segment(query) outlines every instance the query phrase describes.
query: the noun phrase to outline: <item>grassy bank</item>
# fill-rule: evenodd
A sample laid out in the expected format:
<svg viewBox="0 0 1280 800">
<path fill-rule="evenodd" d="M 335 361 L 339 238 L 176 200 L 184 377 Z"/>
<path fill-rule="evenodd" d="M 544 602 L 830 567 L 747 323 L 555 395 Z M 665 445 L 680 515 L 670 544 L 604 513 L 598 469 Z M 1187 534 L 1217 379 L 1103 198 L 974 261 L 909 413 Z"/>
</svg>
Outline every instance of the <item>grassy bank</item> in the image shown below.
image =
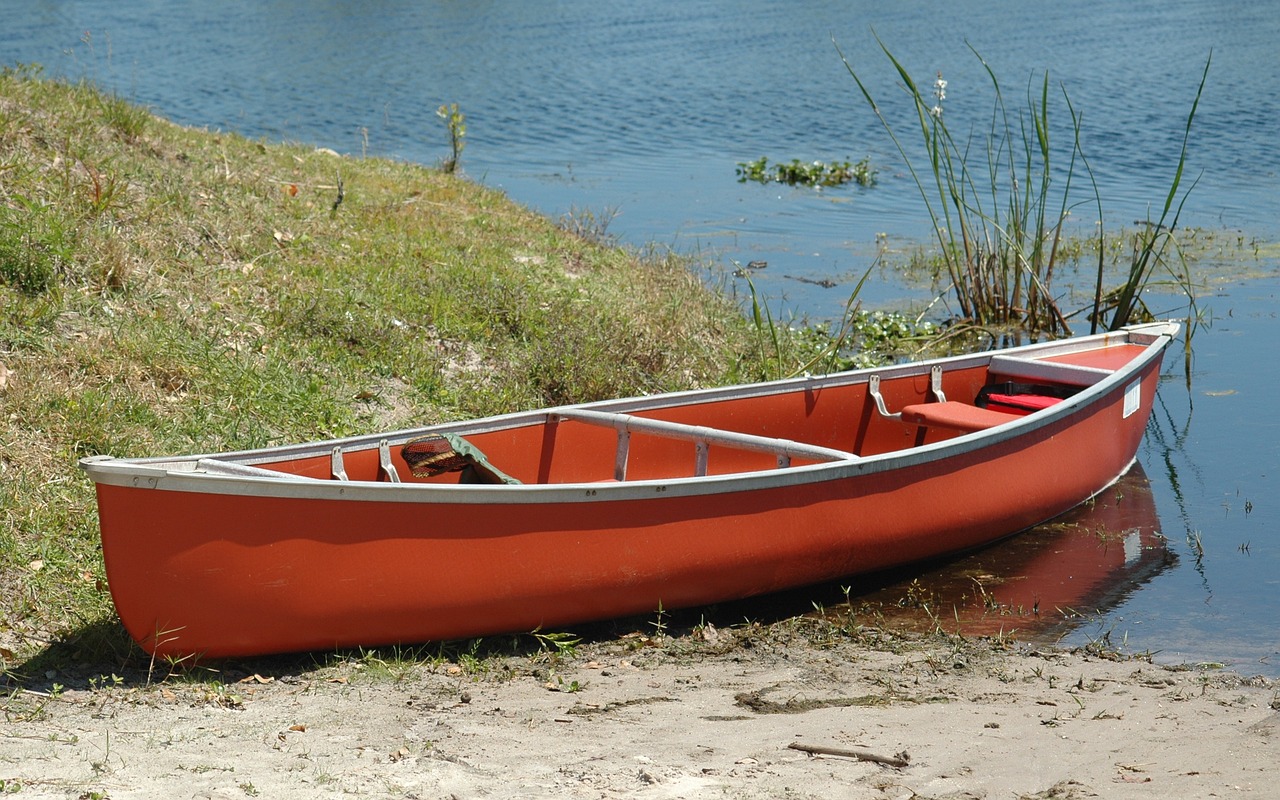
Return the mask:
<svg viewBox="0 0 1280 800">
<path fill-rule="evenodd" d="M 432 168 L 344 156 L 306 146 L 268 144 L 225 133 L 182 128 L 87 85 L 44 80 L 34 68 L 8 68 L 0 76 L 0 663 L 28 657 L 53 641 L 102 631 L 87 652 L 125 645 L 113 621 L 98 545 L 93 489 L 76 467 L 76 459 L 101 452 L 119 456 L 214 451 L 345 435 L 544 405 L 729 382 L 764 374 L 745 319 L 730 303 L 706 290 L 678 259 L 637 255 L 578 236 L 490 191 Z"/>
</svg>

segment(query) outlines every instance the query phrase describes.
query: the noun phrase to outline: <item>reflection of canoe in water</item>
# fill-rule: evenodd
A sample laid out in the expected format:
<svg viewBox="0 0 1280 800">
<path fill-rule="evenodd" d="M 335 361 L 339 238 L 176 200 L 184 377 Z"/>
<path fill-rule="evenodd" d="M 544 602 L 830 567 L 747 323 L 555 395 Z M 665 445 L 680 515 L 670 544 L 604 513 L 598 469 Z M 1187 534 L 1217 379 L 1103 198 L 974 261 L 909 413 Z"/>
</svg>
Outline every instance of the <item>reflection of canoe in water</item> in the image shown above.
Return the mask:
<svg viewBox="0 0 1280 800">
<path fill-rule="evenodd" d="M 1179 327 L 1163 322 L 1102 335 L 882 369 L 550 409 L 382 435 L 221 455 L 142 459 L 88 458 L 81 463 L 97 485 L 104 558 L 114 601 L 126 629 L 146 648 L 162 656 L 222 656 L 429 640 L 520 631 L 752 596 L 973 549 L 1063 513 L 1111 484 L 1131 464 L 1153 406 L 1162 352 Z"/>
<path fill-rule="evenodd" d="M 990 635 L 1017 630 L 1020 636 L 1059 635 L 1088 617 L 1114 608 L 1139 587 L 1176 562 L 1176 555 L 1165 546 L 1149 480 L 1138 462 L 1113 486 L 1056 520 L 968 556 L 854 598 L 854 607 L 881 615 L 891 627 L 922 630 L 935 628 L 972 635 Z"/>
</svg>

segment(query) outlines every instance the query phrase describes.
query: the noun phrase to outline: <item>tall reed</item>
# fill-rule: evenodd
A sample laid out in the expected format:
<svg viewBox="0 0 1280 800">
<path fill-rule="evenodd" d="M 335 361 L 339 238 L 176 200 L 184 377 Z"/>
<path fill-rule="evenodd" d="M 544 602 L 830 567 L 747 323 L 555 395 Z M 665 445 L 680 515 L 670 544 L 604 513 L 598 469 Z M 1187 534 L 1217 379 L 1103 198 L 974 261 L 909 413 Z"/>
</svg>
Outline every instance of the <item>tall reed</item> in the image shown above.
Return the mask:
<svg viewBox="0 0 1280 800">
<path fill-rule="evenodd" d="M 938 74 L 928 99 L 918 83 L 878 36 L 876 41 L 896 71 L 911 101 L 927 156 L 928 172 L 919 171 L 871 92 L 841 51 L 842 61 L 903 158 L 928 210 L 961 317 L 977 325 L 1019 325 L 1055 333 L 1068 333 L 1067 323 L 1048 289 L 1067 214 L 1070 185 L 1077 150 L 1073 146 L 1064 189 L 1056 198 L 1049 191 L 1053 154 L 1050 135 L 1048 74 L 1044 76 L 1037 95 L 1029 85 L 1026 109 L 1011 116 L 996 74 L 975 51 L 994 89 L 995 103 L 988 131 L 978 140 L 958 141 L 951 131 L 944 114 L 947 82 Z"/>
<path fill-rule="evenodd" d="M 1196 305 L 1185 262 L 1175 236 L 1177 225 L 1186 200 L 1199 178 L 1178 199 L 1178 192 L 1183 178 L 1191 129 L 1208 76 L 1213 57 L 1211 52 L 1205 65 L 1184 129 L 1179 156 L 1172 181 L 1158 220 L 1149 222 L 1136 233 L 1132 258 L 1126 279 L 1115 298 L 1109 329 L 1115 330 L 1129 323 L 1140 305 L 1142 292 L 1148 285 L 1159 267 L 1163 266 L 1188 296 L 1192 311 Z M 1100 255 L 1096 284 L 1093 323 L 1094 331 L 1101 322 L 1103 290 L 1103 263 Z M 1178 268 L 1171 266 L 1175 258 Z M 1104 249 L 1100 240 L 1099 253 Z M 1193 320 L 1193 315 L 1189 313 L 1189 322 Z M 1187 342 L 1191 341 L 1189 328 Z"/>
</svg>

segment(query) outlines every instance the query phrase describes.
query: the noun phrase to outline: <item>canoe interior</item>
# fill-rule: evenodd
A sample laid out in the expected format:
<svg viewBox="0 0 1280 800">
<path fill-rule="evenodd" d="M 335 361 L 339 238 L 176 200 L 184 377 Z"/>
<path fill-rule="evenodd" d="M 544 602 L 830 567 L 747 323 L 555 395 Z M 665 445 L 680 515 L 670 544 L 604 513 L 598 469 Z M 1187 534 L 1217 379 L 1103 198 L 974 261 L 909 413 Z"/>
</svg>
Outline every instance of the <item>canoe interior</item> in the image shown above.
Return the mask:
<svg viewBox="0 0 1280 800">
<path fill-rule="evenodd" d="M 723 397 L 626 412 L 633 416 L 797 442 L 850 453 L 862 457 L 891 453 L 955 438 L 967 431 L 947 427 L 909 424 L 879 414 L 864 381 L 761 394 Z M 464 431 L 465 439 L 483 452 L 494 466 L 525 484 L 570 484 L 614 481 L 618 440 L 614 429 L 547 415 L 497 429 Z M 692 442 L 644 432 L 631 434 L 626 480 L 669 480 L 695 475 L 695 446 Z M 726 445 L 710 446 L 705 475 L 724 475 L 775 469 L 778 461 L 774 454 Z M 982 362 L 969 366 L 945 368 L 941 387 L 947 399 L 972 404 L 983 386 L 1009 379 Z M 1141 344 L 1121 343 L 1044 358 L 1045 362 L 1117 370 L 1145 351 Z M 929 372 L 887 378 L 879 387 L 889 411 L 934 401 Z M 325 480 L 334 478 L 330 452 L 325 451 L 254 464 L 259 467 L 291 475 Z M 377 482 L 389 479 L 380 467 L 377 447 L 364 446 L 343 450 L 344 469 L 349 480 Z M 449 473 L 429 478 L 414 477 L 396 446 L 390 450 L 398 477 L 405 483 L 458 483 L 461 473 Z M 818 459 L 797 457 L 790 462 L 796 466 L 815 463 Z M 1055 385 L 1053 380 L 1038 380 L 1039 385 Z"/>
</svg>

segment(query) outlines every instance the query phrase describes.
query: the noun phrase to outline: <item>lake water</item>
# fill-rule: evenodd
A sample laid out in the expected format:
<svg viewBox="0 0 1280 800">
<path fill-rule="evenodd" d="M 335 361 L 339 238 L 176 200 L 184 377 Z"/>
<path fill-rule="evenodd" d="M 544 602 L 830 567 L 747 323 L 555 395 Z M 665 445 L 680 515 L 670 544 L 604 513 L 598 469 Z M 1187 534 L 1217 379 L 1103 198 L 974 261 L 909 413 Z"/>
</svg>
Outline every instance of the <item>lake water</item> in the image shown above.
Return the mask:
<svg viewBox="0 0 1280 800">
<path fill-rule="evenodd" d="M 1198 266 L 1207 283 L 1199 302 L 1211 322 L 1195 332 L 1190 386 L 1179 353 L 1170 354 L 1161 403 L 1139 458 L 1146 474 L 1122 484 L 1124 497 L 1149 512 L 1138 522 L 1102 502 L 1074 520 L 1098 546 L 1105 586 L 1052 599 L 1045 567 L 1052 554 L 1081 547 L 1057 526 L 922 578 L 937 610 L 982 599 L 983 616 L 1078 643 L 1102 639 L 1169 660 L 1228 661 L 1243 671 L 1280 675 L 1280 555 L 1277 426 L 1274 416 L 1277 270 L 1280 221 L 1280 150 L 1272 142 L 1280 108 L 1280 6 L 1254 1 L 1137 0 L 1123 4 L 988 2 L 884 3 L 837 0 L 594 3 L 582 0 L 385 3 L 321 2 L 35 0 L 6 9 L 0 32 L 0 64 L 36 61 L 52 73 L 88 78 L 183 124 L 236 130 L 247 136 L 302 141 L 346 152 L 433 163 L 448 155 L 447 133 L 434 111 L 442 103 L 458 103 L 468 122 L 463 172 L 551 216 L 616 213 L 608 230 L 630 245 L 670 246 L 720 265 L 730 289 L 734 264 L 768 262 L 753 278 L 782 314 L 834 316 L 882 246 L 899 255 L 929 240 L 929 218 L 889 139 L 867 107 L 836 53 L 834 38 L 908 140 L 908 106 L 873 35 L 878 35 L 925 85 L 940 71 L 948 81 L 946 115 L 953 130 L 984 129 L 992 107 L 990 83 L 970 46 L 987 58 L 1013 108 L 1048 70 L 1059 125 L 1066 124 L 1062 86 L 1083 115 L 1082 141 L 1103 197 L 1103 223 L 1112 231 L 1157 212 L 1169 187 L 1188 111 L 1209 52 L 1213 62 L 1191 139 L 1187 179 L 1199 176 L 1182 218 L 1217 238 Z M 735 166 L 763 155 L 772 161 L 870 159 L 879 172 L 875 187 L 816 190 L 738 183 Z M 862 294 L 870 304 L 921 303 L 930 295 L 883 269 Z M 888 610 L 913 591 L 908 579 L 861 598 Z M 1095 614 L 1045 628 L 1055 603 Z M 1046 588 L 1018 598 L 1000 594 L 1031 579 Z M 1075 210 L 1083 230 L 1091 229 L 1098 214 L 1087 204 Z M 1155 310 L 1178 314 L 1178 298 L 1156 298 Z"/>
</svg>

